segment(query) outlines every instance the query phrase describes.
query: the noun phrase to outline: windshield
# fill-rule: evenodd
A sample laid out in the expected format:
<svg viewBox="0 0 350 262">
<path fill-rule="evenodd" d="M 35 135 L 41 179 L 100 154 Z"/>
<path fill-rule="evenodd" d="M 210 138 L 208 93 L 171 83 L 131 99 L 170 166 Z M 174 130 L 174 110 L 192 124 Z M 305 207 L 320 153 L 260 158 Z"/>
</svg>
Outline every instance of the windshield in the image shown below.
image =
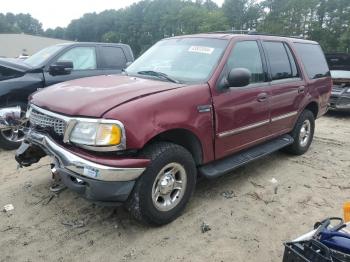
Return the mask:
<svg viewBox="0 0 350 262">
<path fill-rule="evenodd" d="M 24 63 L 29 65 L 33 67 L 36 67 L 42 65 L 48 59 L 52 57 L 52 55 L 53 55 L 64 47 L 65 46 L 59 45 L 55 45 L 43 49 L 40 51 L 34 54 L 28 58 L 23 61 Z"/>
<path fill-rule="evenodd" d="M 199 83 L 207 81 L 210 77 L 212 72 L 216 66 L 227 45 L 228 41 L 219 39 L 197 38 L 180 38 L 176 39 L 169 39 L 163 40 L 157 43 L 148 50 L 132 64 L 127 68 L 126 72 L 131 75 L 146 75 L 153 77 L 157 77 L 161 74 L 179 82 L 186 82 Z"/>
</svg>

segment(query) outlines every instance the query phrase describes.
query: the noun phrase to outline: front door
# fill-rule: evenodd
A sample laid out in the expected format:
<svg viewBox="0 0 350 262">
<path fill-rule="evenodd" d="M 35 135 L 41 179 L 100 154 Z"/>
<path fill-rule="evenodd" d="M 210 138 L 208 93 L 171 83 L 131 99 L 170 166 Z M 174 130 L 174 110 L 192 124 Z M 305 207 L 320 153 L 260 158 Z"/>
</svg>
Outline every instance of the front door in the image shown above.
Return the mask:
<svg viewBox="0 0 350 262">
<path fill-rule="evenodd" d="M 51 75 L 47 68 L 44 73 L 45 81 L 45 86 L 49 86 L 58 83 L 79 78 L 97 75 L 102 74 L 102 71 L 98 70 L 97 64 L 96 51 L 94 46 L 78 46 L 70 49 L 61 55 L 56 59 L 52 63 L 59 61 L 71 61 L 73 64 L 73 69 L 70 74 L 60 75 Z"/>
<path fill-rule="evenodd" d="M 266 89 L 269 86 L 266 78 L 266 68 L 258 41 L 240 41 L 234 45 L 225 67 L 220 77 L 221 79 L 227 77 L 228 72 L 235 68 L 247 68 L 252 74 L 250 85 L 243 87 L 233 87 L 218 91 L 213 94 L 213 101 L 215 112 L 215 124 L 216 128 L 215 145 L 215 151 L 217 159 L 224 157 L 240 150 L 251 146 L 265 139 L 269 134 L 270 117 L 269 106 L 269 98 Z"/>
</svg>

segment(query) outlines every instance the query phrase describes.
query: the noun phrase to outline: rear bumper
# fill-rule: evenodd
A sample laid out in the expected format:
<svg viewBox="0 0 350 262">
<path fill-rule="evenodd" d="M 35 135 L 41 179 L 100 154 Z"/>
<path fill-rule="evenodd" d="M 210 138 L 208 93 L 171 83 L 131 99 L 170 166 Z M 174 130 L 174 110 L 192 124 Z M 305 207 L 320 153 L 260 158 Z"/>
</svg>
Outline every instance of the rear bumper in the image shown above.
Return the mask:
<svg viewBox="0 0 350 262">
<path fill-rule="evenodd" d="M 16 159 L 20 165 L 27 166 L 39 161 L 41 157 L 47 155 L 52 157 L 53 161 L 53 173 L 61 177 L 64 184 L 69 188 L 78 193 L 83 195 L 87 199 L 100 202 L 122 202 L 127 199 L 134 186 L 136 180 L 144 171 L 146 167 L 119 167 L 104 165 L 91 161 L 69 151 L 57 143 L 48 136 L 31 130 L 29 130 L 21 147 L 17 150 Z"/>
</svg>

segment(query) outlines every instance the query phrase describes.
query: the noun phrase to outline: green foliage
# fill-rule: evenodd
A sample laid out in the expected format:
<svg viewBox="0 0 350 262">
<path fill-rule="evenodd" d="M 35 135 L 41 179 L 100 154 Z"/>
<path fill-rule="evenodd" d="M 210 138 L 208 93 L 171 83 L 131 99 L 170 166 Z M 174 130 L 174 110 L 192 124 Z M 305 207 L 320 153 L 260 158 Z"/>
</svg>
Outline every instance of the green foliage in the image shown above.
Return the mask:
<svg viewBox="0 0 350 262">
<path fill-rule="evenodd" d="M 42 24 L 37 20 L 32 17 L 28 14 L 19 14 L 15 15 L 11 13 L 7 13 L 6 15 L 2 14 L 0 14 L 0 33 L 25 33 L 35 35 L 39 35 L 43 34 Z"/>
<path fill-rule="evenodd" d="M 350 45 L 350 0 L 232 0 L 225 0 L 222 7 L 218 7 L 216 3 L 211 0 L 143 0 L 126 8 L 117 10 L 109 10 L 99 13 L 89 13 L 73 21 L 65 28 L 58 27 L 54 29 L 49 29 L 44 32 L 40 23 L 28 14 L 0 14 L 0 32 L 20 32 L 57 38 L 80 41 L 90 41 L 121 42 L 131 45 L 136 55 L 140 54 L 157 41 L 163 38 L 177 35 L 229 30 L 256 30 L 260 32 L 292 36 L 298 36 L 319 41 L 324 49 L 329 52 L 340 51 L 348 52 Z"/>
</svg>

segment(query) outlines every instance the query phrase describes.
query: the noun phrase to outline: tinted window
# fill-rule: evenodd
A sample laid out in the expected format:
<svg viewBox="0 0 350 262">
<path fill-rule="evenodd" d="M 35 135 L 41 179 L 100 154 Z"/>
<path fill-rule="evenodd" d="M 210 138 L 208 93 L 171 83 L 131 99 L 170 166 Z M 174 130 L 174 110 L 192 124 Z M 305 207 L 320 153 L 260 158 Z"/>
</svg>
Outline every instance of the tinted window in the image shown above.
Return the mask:
<svg viewBox="0 0 350 262">
<path fill-rule="evenodd" d="M 228 60 L 228 66 L 229 70 L 236 68 L 245 68 L 249 70 L 252 74 L 251 83 L 263 82 L 265 80 L 263 67 L 260 53 L 258 45 L 256 41 L 245 41 L 241 42 L 238 42 L 234 47 L 232 51 Z"/>
<path fill-rule="evenodd" d="M 295 43 L 295 47 L 301 59 L 309 78 L 314 79 L 324 77 L 329 75 L 329 69 L 324 55 L 320 46 L 318 45 L 313 44 Z"/>
<path fill-rule="evenodd" d="M 73 70 L 81 70 L 96 69 L 96 57 L 95 48 L 93 47 L 76 47 L 71 49 L 62 55 L 57 61 L 69 61 L 73 62 Z"/>
<path fill-rule="evenodd" d="M 101 47 L 101 60 L 102 68 L 109 69 L 121 69 L 125 67 L 126 63 L 126 58 L 124 53 L 122 49 L 118 47 L 114 47 L 104 46 L 106 47 Z"/>
<path fill-rule="evenodd" d="M 338 53 L 340 54 L 326 54 L 326 58 L 330 70 L 346 70 L 350 71 L 350 55 L 348 54 L 344 54 Z"/>
<path fill-rule="evenodd" d="M 293 77 L 292 66 L 285 47 L 283 43 L 281 42 L 264 42 L 264 47 L 265 47 L 268 58 L 270 64 L 272 80 L 278 80 L 282 79 L 291 78 Z"/>
<path fill-rule="evenodd" d="M 293 55 L 289 47 L 287 46 L 289 45 L 284 44 L 285 48 L 287 52 L 290 64 L 292 71 L 292 77 L 299 77 L 299 75 L 296 63 Z"/>
</svg>

